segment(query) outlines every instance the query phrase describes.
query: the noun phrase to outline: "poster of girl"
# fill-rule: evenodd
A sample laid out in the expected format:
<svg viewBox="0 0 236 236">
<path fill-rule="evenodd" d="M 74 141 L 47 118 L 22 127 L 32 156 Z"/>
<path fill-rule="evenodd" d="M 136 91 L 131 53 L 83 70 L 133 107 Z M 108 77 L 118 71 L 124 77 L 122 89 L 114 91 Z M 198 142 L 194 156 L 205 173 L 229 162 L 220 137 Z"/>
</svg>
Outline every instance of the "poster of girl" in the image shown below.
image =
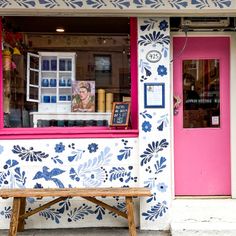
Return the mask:
<svg viewBox="0 0 236 236">
<path fill-rule="evenodd" d="M 72 84 L 72 112 L 95 112 L 95 81 L 74 81 Z"/>
</svg>

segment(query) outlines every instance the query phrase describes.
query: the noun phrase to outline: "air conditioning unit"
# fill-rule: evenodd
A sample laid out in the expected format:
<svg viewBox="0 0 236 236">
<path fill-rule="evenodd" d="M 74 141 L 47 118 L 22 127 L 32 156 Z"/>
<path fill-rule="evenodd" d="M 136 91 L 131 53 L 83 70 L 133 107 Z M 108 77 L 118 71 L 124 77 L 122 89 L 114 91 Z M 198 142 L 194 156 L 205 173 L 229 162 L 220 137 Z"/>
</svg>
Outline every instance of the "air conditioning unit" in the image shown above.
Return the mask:
<svg viewBox="0 0 236 236">
<path fill-rule="evenodd" d="M 182 17 L 181 20 L 181 27 L 198 28 L 221 28 L 228 27 L 230 24 L 230 18 L 228 17 Z"/>
</svg>

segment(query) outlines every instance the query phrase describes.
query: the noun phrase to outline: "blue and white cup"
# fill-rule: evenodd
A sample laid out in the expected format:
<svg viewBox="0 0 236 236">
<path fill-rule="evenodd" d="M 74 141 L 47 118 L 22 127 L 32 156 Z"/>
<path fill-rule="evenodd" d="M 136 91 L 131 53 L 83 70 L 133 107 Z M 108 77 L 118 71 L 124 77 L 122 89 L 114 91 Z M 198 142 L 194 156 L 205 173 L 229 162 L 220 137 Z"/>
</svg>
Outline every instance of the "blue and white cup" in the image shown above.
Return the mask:
<svg viewBox="0 0 236 236">
<path fill-rule="evenodd" d="M 67 97 L 64 95 L 60 95 L 59 98 L 60 101 L 66 101 Z"/>
<path fill-rule="evenodd" d="M 56 79 L 50 79 L 50 87 L 56 87 L 57 83 Z"/>
<path fill-rule="evenodd" d="M 43 98 L 43 103 L 50 103 L 50 96 L 46 95 L 44 95 Z"/>
<path fill-rule="evenodd" d="M 49 85 L 49 79 L 47 78 L 43 78 L 41 83 L 42 87 L 48 87 Z"/>
<path fill-rule="evenodd" d="M 56 100 L 56 96 L 51 96 L 51 103 L 56 103 L 57 101 Z"/>
<path fill-rule="evenodd" d="M 66 69 L 67 71 L 71 71 L 72 69 L 72 64 L 71 60 L 67 60 L 66 63 Z"/>
<path fill-rule="evenodd" d="M 51 69 L 52 71 L 56 71 L 57 69 L 57 60 L 52 59 L 51 62 Z"/>
<path fill-rule="evenodd" d="M 43 60 L 42 63 L 42 70 L 49 70 L 49 60 Z"/>
<path fill-rule="evenodd" d="M 62 77 L 59 81 L 59 86 L 63 87 L 66 86 L 66 80 L 63 78 Z"/>
<path fill-rule="evenodd" d="M 68 79 L 67 82 L 67 86 L 70 87 L 71 85 L 71 79 Z"/>
<path fill-rule="evenodd" d="M 59 70 L 61 71 L 65 71 L 66 63 L 66 61 L 62 59 L 59 61 Z"/>
</svg>

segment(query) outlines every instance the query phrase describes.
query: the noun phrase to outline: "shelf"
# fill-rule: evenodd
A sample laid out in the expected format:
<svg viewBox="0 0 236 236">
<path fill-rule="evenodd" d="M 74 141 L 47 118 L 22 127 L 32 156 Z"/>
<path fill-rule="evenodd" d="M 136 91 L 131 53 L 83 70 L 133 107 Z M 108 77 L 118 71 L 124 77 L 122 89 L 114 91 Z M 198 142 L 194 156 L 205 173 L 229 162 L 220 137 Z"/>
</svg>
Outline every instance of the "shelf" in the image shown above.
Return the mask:
<svg viewBox="0 0 236 236">
<path fill-rule="evenodd" d="M 53 70 L 41 70 L 42 73 L 57 73 L 57 71 L 55 70 L 51 71 Z"/>
<path fill-rule="evenodd" d="M 42 89 L 56 89 L 56 87 L 51 87 L 41 86 Z"/>
<path fill-rule="evenodd" d="M 36 112 L 31 112 L 30 114 L 33 118 L 33 123 L 34 127 L 37 127 L 38 120 L 98 120 L 107 120 L 108 123 L 110 123 L 110 121 L 111 113 L 93 112 L 74 112 L 62 113 L 58 113 Z"/>
</svg>

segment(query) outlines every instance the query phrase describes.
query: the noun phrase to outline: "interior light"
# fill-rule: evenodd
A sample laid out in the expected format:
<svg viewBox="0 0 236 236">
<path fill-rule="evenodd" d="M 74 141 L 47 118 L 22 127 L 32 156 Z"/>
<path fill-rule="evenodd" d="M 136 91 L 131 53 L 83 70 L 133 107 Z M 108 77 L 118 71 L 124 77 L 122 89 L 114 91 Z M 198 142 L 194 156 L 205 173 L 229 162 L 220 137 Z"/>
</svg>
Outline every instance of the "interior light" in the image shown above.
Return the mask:
<svg viewBox="0 0 236 236">
<path fill-rule="evenodd" d="M 65 29 L 61 27 L 57 27 L 59 28 L 56 28 L 56 32 L 62 33 L 66 30 Z"/>
</svg>

